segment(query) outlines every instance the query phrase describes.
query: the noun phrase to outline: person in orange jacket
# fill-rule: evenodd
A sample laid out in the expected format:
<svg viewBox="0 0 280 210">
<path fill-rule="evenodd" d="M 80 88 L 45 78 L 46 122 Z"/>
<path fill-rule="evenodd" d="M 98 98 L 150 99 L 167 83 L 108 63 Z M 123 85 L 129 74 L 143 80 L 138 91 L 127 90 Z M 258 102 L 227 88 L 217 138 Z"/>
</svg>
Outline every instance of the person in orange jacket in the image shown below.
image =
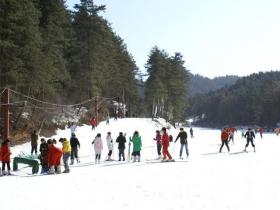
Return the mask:
<svg viewBox="0 0 280 210">
<path fill-rule="evenodd" d="M 57 174 L 61 173 L 60 164 L 61 158 L 63 154 L 63 153 L 62 149 L 59 148 L 54 145 L 53 141 L 49 139 L 48 142 L 47 140 L 49 150 L 48 151 L 48 158 L 49 172 L 47 173 L 52 174 L 57 173 Z"/>
<path fill-rule="evenodd" d="M 230 147 L 229 149 L 228 142 L 229 134 L 226 129 L 227 128 L 224 128 L 221 133 L 221 138 L 222 144 L 220 148 L 219 153 L 221 153 L 223 147 L 225 144 L 228 150 L 229 153 L 230 151 Z"/>
<path fill-rule="evenodd" d="M 169 152 L 168 150 L 169 144 L 169 135 L 168 135 L 165 127 L 163 127 L 162 130 L 163 134 L 162 135 L 162 145 L 163 149 L 162 147 L 163 157 L 163 161 L 173 161 L 172 157 Z M 167 158 L 168 156 L 168 160 Z"/>
<path fill-rule="evenodd" d="M 97 121 L 95 117 L 93 117 L 90 121 L 91 127 L 92 125 L 92 130 L 96 128 L 95 127 L 97 126 Z"/>
<path fill-rule="evenodd" d="M 10 142 L 9 139 L 6 139 L 1 145 L 1 156 L 0 160 L 2 161 L 2 167 L 3 175 L 11 175 L 10 170 L 11 170 L 10 165 L 10 159 L 11 161 L 10 157 L 11 153 L 9 143 Z M 5 168 L 6 164 L 7 166 L 7 170 L 8 170 L 6 173 Z"/>
</svg>

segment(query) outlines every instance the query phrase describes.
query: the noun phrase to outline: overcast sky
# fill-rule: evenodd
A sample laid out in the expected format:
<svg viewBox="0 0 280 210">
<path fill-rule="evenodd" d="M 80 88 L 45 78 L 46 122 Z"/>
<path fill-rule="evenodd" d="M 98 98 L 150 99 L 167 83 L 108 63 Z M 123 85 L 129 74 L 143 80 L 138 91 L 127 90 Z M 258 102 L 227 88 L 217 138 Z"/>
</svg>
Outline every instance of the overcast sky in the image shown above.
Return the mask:
<svg viewBox="0 0 280 210">
<path fill-rule="evenodd" d="M 95 5 L 105 4 L 107 8 L 106 12 L 102 14 L 111 24 L 116 33 L 122 37 L 127 45 L 129 51 L 133 56 L 137 65 L 141 70 L 145 70 L 144 65 L 147 61 L 148 55 L 152 47 L 156 45 L 161 49 L 166 50 L 171 56 L 175 52 L 180 52 L 184 57 L 186 68 L 193 73 L 198 73 L 205 76 L 211 77 L 223 75 L 248 75 L 252 73 L 261 71 L 280 70 L 280 0 L 95 0 Z M 79 0 L 67 0 L 68 8 L 72 8 L 75 3 L 79 3 Z"/>
</svg>

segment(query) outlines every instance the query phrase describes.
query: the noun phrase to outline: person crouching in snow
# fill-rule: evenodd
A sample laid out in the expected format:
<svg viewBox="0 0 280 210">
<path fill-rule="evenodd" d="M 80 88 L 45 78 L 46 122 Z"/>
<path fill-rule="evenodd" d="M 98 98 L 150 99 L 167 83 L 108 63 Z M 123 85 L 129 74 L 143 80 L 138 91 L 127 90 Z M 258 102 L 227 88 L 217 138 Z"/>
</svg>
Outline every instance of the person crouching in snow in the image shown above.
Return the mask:
<svg viewBox="0 0 280 210">
<path fill-rule="evenodd" d="M 228 141 L 229 135 L 226 129 L 227 128 L 224 128 L 221 133 L 221 138 L 222 144 L 220 148 L 219 153 L 223 152 L 222 151 L 223 146 L 226 145 L 226 146 L 228 150 L 229 153 L 230 151 L 230 149 L 228 145 Z"/>
<path fill-rule="evenodd" d="M 68 162 L 71 155 L 71 146 L 69 141 L 65 138 L 60 138 L 59 141 L 60 142 L 62 143 L 63 159 L 64 166 L 65 170 L 64 169 L 63 173 L 69 173 L 70 171 L 69 167 L 69 163 Z"/>
<path fill-rule="evenodd" d="M 39 158 L 41 163 L 42 168 L 41 171 L 42 174 L 48 172 L 48 145 L 43 137 L 42 139 L 41 137 L 41 142 L 39 150 L 40 152 Z"/>
<path fill-rule="evenodd" d="M 11 154 L 9 142 L 10 142 L 9 139 L 6 139 L 1 145 L 1 158 L 0 158 L 2 161 L 2 174 L 5 175 L 11 175 L 10 170 L 11 170 L 10 167 L 10 156 Z M 8 170 L 6 173 L 5 168 L 6 164 L 7 166 L 7 170 Z"/>
<path fill-rule="evenodd" d="M 60 174 L 61 172 L 60 166 L 60 162 L 63 152 L 61 148 L 56 147 L 51 139 L 47 140 L 49 152 L 48 150 L 48 161 L 49 169 L 48 173 L 50 174 L 54 174 L 55 173 Z"/>
<path fill-rule="evenodd" d="M 165 127 L 163 127 L 162 130 L 163 134 L 162 135 L 162 142 L 163 150 L 162 148 L 163 152 L 163 161 L 173 161 L 172 157 L 169 152 L 168 150 L 169 144 L 169 137 L 168 135 Z M 167 158 L 168 156 L 168 160 Z"/>
<path fill-rule="evenodd" d="M 113 149 L 113 140 L 111 136 L 111 132 L 108 132 L 106 138 L 108 150 L 109 151 L 107 161 L 111 161 L 112 160 L 111 157 Z"/>
<path fill-rule="evenodd" d="M 103 147 L 102 138 L 101 140 L 101 135 L 99 132 L 92 143 L 93 145 L 94 143 L 95 157 L 95 164 L 100 164 L 101 155 Z"/>
<path fill-rule="evenodd" d="M 132 156 L 134 157 L 133 162 L 136 162 L 136 159 L 139 163 L 140 161 L 140 153 L 142 145 L 141 137 L 139 135 L 138 131 L 135 131 L 131 140 L 133 144 L 133 149 Z"/>
</svg>

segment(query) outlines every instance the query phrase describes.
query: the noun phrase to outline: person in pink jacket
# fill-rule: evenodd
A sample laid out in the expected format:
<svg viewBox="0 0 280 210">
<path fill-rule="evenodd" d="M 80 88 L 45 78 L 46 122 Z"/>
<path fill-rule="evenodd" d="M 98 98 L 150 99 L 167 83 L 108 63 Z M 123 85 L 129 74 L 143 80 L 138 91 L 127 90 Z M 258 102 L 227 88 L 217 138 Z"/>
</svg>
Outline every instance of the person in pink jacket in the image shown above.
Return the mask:
<svg viewBox="0 0 280 210">
<path fill-rule="evenodd" d="M 101 154 L 103 149 L 103 145 L 101 137 L 101 135 L 99 132 L 92 143 L 94 145 L 95 155 L 95 163 L 98 164 L 96 163 L 100 164 Z"/>
</svg>

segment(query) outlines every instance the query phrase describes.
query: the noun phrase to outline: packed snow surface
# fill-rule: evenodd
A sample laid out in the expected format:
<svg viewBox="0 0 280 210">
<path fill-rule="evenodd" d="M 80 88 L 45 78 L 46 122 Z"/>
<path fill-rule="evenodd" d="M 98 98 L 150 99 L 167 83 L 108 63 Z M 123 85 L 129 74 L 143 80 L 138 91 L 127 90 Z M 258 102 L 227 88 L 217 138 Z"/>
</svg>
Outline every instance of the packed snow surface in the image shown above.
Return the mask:
<svg viewBox="0 0 280 210">
<path fill-rule="evenodd" d="M 167 126 L 163 120 L 155 122 L 150 119 L 120 119 L 116 122 L 112 119 L 108 126 L 102 121 L 93 132 L 90 126 L 79 126 L 76 134 L 81 143 L 80 157 L 82 163 L 73 165 L 69 174 L 35 176 L 30 175 L 31 169 L 22 165 L 18 172 L 13 172 L 15 176 L 8 176 L 0 177 L 0 187 L 1 209 L 14 210 L 62 209 L 89 210 L 96 209 L 100 210 L 111 209 L 133 210 L 137 209 L 186 210 L 203 209 L 208 210 L 238 210 L 259 209 L 280 210 L 279 200 L 280 196 L 280 167 L 279 161 L 280 136 L 265 133 L 262 140 L 257 133 L 255 142 L 257 150 L 255 154 L 250 144 L 248 148 L 248 153 L 241 152 L 244 148 L 246 142 L 241 137 L 240 131 L 235 134 L 235 144 L 230 144 L 231 150 L 229 154 L 224 146 L 223 153 L 219 154 L 220 140 L 220 131 L 201 128 L 194 128 L 194 139 L 188 139 L 190 156 L 185 162 L 178 160 L 180 145 L 179 140 L 176 144 L 171 143 L 169 149 L 172 156 L 178 161 L 171 163 L 152 163 L 148 161 L 157 158 L 156 147 L 154 140 L 155 131 L 163 126 Z M 97 133 L 101 133 L 104 145 L 102 160 L 106 158 L 108 152 L 105 138 L 108 131 L 112 132 L 112 138 L 116 139 L 120 131 L 126 133 L 127 138 L 132 135 L 135 130 L 139 131 L 143 142 L 142 158 L 140 163 L 106 162 L 102 161 L 100 165 L 94 165 L 94 152 L 91 143 Z M 27 154 L 30 150 L 30 143 L 12 148 L 13 156 L 23 151 Z M 70 129 L 57 130 L 56 139 L 63 137 L 70 138 Z M 169 132 L 175 139 L 180 129 L 171 128 Z M 113 157 L 117 160 L 118 153 L 117 146 L 115 143 Z M 189 133 L 189 128 L 184 128 Z"/>
</svg>

